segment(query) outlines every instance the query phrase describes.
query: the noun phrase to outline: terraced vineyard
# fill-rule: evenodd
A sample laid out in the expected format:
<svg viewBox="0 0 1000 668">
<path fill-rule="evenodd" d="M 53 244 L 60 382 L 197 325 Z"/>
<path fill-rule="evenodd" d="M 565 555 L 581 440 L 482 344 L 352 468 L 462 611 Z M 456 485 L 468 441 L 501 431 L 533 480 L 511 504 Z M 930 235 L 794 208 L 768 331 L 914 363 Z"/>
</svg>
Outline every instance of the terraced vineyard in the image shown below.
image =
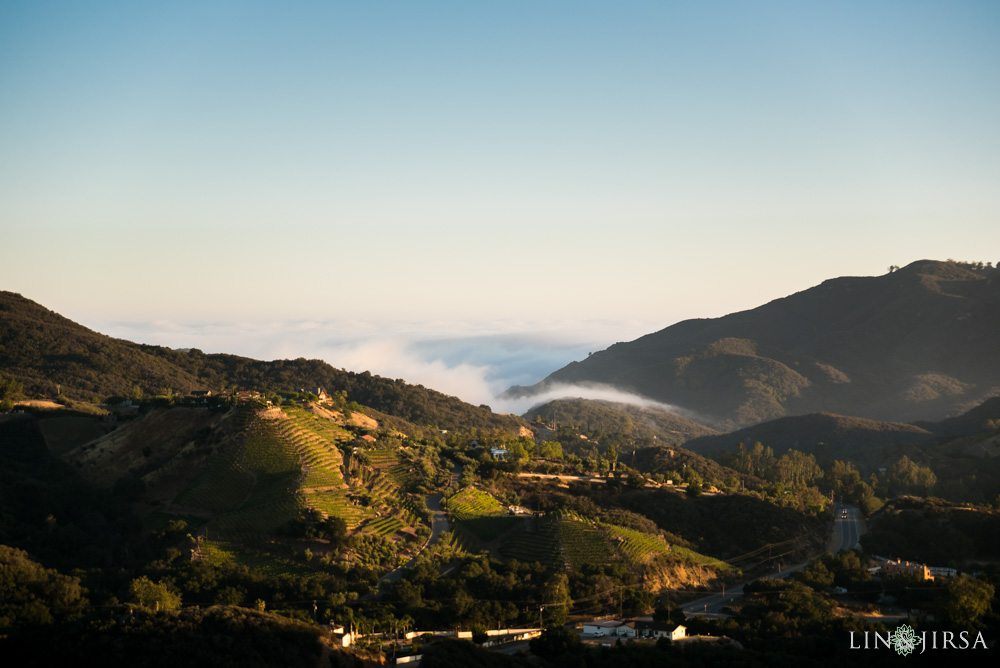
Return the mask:
<svg viewBox="0 0 1000 668">
<path fill-rule="evenodd" d="M 216 456 L 202 472 L 173 499 L 175 504 L 214 513 L 231 513 L 286 498 L 294 491 L 301 470 L 297 454 L 267 421 L 254 420 L 249 422 L 246 436 L 239 446 Z"/>
<path fill-rule="evenodd" d="M 303 496 L 308 504 L 327 516 L 339 517 L 344 519 L 349 529 L 354 529 L 365 520 L 374 516 L 374 510 L 366 506 L 355 505 L 346 495 L 338 491 L 322 491 Z"/>
<path fill-rule="evenodd" d="M 365 449 L 364 452 L 372 466 L 376 468 L 389 468 L 399 464 L 399 458 L 398 454 L 395 450 L 374 448 L 375 449 Z"/>
<path fill-rule="evenodd" d="M 286 411 L 291 419 L 279 421 L 279 428 L 301 457 L 305 473 L 300 483 L 301 495 L 308 505 L 327 515 L 343 518 L 350 529 L 379 536 L 389 536 L 409 527 L 417 527 L 422 521 L 417 505 L 404 490 L 408 486 L 421 481 L 411 464 L 402 459 L 397 449 L 375 447 L 363 449 L 364 458 L 357 458 L 368 463 L 352 465 L 357 468 L 349 485 L 343 478 L 344 457 L 337 443 L 352 438 L 349 433 L 331 421 L 294 407 Z M 372 505 L 357 504 L 350 496 L 352 492 L 368 495 Z M 382 516 L 373 520 L 378 513 Z"/>
<path fill-rule="evenodd" d="M 452 533 L 452 544 L 461 551 L 471 554 L 477 554 L 483 551 L 483 543 L 472 534 L 461 529 L 457 524 Z"/>
<path fill-rule="evenodd" d="M 334 443 L 317 435 L 314 431 L 306 428 L 301 424 L 299 419 L 279 420 L 276 427 L 280 434 L 290 443 L 301 459 L 305 475 L 300 484 L 301 488 L 312 489 L 330 487 L 347 488 L 341 472 L 343 461 L 341 452 Z"/>
<path fill-rule="evenodd" d="M 351 440 L 352 434 L 339 425 L 332 421 L 309 412 L 298 406 L 284 406 L 282 409 L 284 413 L 294 420 L 297 426 L 311 432 L 319 438 L 330 443 L 345 442 Z"/>
<path fill-rule="evenodd" d="M 722 572 L 734 572 L 739 570 L 725 562 L 678 545 L 671 545 L 662 537 L 615 525 L 599 523 L 601 530 L 617 544 L 617 549 L 628 562 L 636 566 L 642 566 L 658 558 L 665 557 L 674 560 L 704 565 Z"/>
<path fill-rule="evenodd" d="M 506 542 L 499 549 L 500 554 L 506 558 L 515 559 L 525 562 L 539 562 L 546 565 L 557 565 L 559 558 L 559 523 L 557 518 L 550 517 L 528 519 L 525 523 L 524 530 Z"/>
<path fill-rule="evenodd" d="M 349 529 L 354 530 L 365 520 L 374 515 L 373 509 L 355 504 L 349 497 L 350 488 L 342 476 L 343 456 L 334 439 L 343 440 L 347 433 L 332 422 L 311 414 L 297 407 L 286 409 L 291 419 L 277 421 L 276 427 L 299 455 L 304 473 L 299 484 L 299 493 L 304 503 L 326 515 L 343 518 Z"/>
<path fill-rule="evenodd" d="M 739 569 L 721 560 L 694 551 L 680 546 L 672 546 L 672 552 L 679 557 L 687 561 L 711 567 L 722 572 L 738 572 Z"/>
<path fill-rule="evenodd" d="M 604 564 L 610 562 L 615 556 L 613 549 L 605 535 L 598 526 L 594 523 L 568 515 L 562 515 L 559 519 L 559 531 L 566 557 L 574 570 L 578 570 L 587 564 Z"/>
<path fill-rule="evenodd" d="M 259 504 L 245 507 L 237 511 L 219 516 L 209 526 L 214 533 L 235 540 L 252 541 L 260 535 L 274 533 L 280 528 L 301 517 L 304 505 L 293 495 Z"/>
<path fill-rule="evenodd" d="M 403 485 L 420 481 L 419 472 L 394 449 L 365 449 L 365 458 L 357 458 L 355 474 L 349 485 L 343 477 L 344 457 L 339 444 L 351 435 L 332 421 L 290 406 L 284 419 L 267 419 L 241 407 L 239 415 L 245 435 L 230 450 L 217 456 L 175 499 L 173 513 L 206 518 L 206 531 L 216 542 L 214 549 L 209 543 L 207 555 L 212 558 L 232 558 L 246 564 L 249 552 L 239 545 L 261 545 L 263 539 L 285 541 L 279 531 L 300 519 L 307 508 L 318 510 L 321 515 L 340 517 L 360 540 L 384 541 L 392 562 L 403 557 L 404 545 L 413 544 L 400 533 L 427 524 L 425 504 L 404 491 Z"/>
<path fill-rule="evenodd" d="M 234 510 L 242 505 L 254 487 L 254 476 L 235 460 L 232 453 L 217 455 L 174 500 L 175 504 L 203 509 L 214 512 L 222 512 Z"/>
<path fill-rule="evenodd" d="M 237 465 L 252 475 L 254 479 L 250 493 L 237 510 L 219 516 L 209 525 L 211 530 L 236 540 L 249 540 L 256 536 L 273 533 L 279 528 L 300 516 L 305 505 L 294 495 L 301 472 L 299 456 L 271 421 L 255 420 L 249 426 Z"/>
<path fill-rule="evenodd" d="M 403 463 L 399 463 L 385 470 L 384 474 L 398 486 L 401 490 L 408 490 L 421 481 L 419 474 L 415 470 L 413 466 Z"/>
<path fill-rule="evenodd" d="M 456 520 L 467 520 L 487 516 L 496 516 L 506 514 L 506 509 L 492 496 L 471 486 L 463 489 L 444 500 L 444 506 Z"/>
<path fill-rule="evenodd" d="M 390 517 L 381 518 L 367 525 L 366 529 L 374 534 L 382 536 L 392 534 L 402 529 L 406 526 L 399 518 L 390 516 Z"/>
<path fill-rule="evenodd" d="M 648 563 L 659 556 L 676 556 L 673 549 L 663 538 L 638 531 L 614 525 L 600 524 L 614 540 L 618 541 L 618 549 L 627 560 L 634 565 L 643 565 Z"/>
</svg>

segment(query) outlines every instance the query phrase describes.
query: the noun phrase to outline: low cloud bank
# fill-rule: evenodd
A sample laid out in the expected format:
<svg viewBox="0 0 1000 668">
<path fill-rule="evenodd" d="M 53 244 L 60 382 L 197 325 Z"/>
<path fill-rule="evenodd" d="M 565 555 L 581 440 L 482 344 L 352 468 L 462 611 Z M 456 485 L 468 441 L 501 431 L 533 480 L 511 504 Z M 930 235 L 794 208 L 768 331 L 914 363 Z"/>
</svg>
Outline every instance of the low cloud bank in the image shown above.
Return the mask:
<svg viewBox="0 0 1000 668">
<path fill-rule="evenodd" d="M 502 411 L 523 414 L 535 407 L 555 400 L 576 398 L 580 399 L 606 401 L 633 405 L 641 407 L 661 409 L 692 420 L 703 422 L 704 418 L 699 416 L 693 411 L 677 406 L 656 401 L 644 396 L 623 390 L 609 385 L 596 383 L 566 384 L 559 383 L 548 386 L 538 393 L 519 397 L 506 397 L 498 400 Z"/>
<path fill-rule="evenodd" d="M 502 394 L 513 385 L 532 385 L 570 362 L 586 358 L 588 353 L 606 348 L 613 340 L 613 323 L 595 327 L 594 323 L 563 324 L 558 328 L 496 332 L 496 323 L 463 323 L 437 324 L 434 330 L 418 323 L 397 323 L 394 327 L 360 320 L 328 322 L 280 322 L 180 323 L 168 321 L 91 323 L 87 325 L 109 335 L 138 342 L 181 348 L 198 348 L 207 353 L 226 352 L 262 360 L 306 358 L 322 359 L 335 367 L 358 372 L 363 371 L 424 386 L 457 397 L 474 405 L 487 404 L 496 412 L 522 414 L 533 407 L 560 398 L 583 398 L 659 408 L 699 421 L 705 421 L 693 412 L 607 385 L 595 384 L 556 384 L 532 396 L 510 397 Z M 518 323 L 510 327 L 530 328 L 530 324 Z"/>
</svg>

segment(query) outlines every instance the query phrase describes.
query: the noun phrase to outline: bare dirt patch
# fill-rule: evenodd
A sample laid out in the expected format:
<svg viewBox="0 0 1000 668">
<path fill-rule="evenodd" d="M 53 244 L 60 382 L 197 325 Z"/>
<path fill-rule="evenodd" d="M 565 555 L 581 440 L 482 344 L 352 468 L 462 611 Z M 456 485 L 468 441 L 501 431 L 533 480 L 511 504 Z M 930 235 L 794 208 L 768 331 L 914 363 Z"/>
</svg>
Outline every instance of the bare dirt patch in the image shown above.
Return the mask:
<svg viewBox="0 0 1000 668">
<path fill-rule="evenodd" d="M 307 411 L 319 416 L 341 424 L 343 424 L 343 418 L 342 414 L 320 404 L 312 403 L 306 409 Z"/>
<path fill-rule="evenodd" d="M 372 418 L 362 413 L 356 412 L 352 412 L 349 424 L 360 427 L 373 430 L 377 430 L 379 426 L 378 422 Z"/>
<path fill-rule="evenodd" d="M 31 408 L 49 410 L 65 410 L 66 407 L 53 401 L 45 400 L 25 400 L 23 401 L 18 401 L 16 406 L 22 406 L 27 408 Z"/>
<path fill-rule="evenodd" d="M 288 419 L 288 416 L 278 407 L 272 407 L 257 413 L 257 417 L 266 420 L 281 420 Z"/>
<path fill-rule="evenodd" d="M 351 412 L 351 416 L 349 420 L 345 420 L 343 413 L 328 408 L 316 403 L 311 403 L 307 408 L 308 411 L 331 420 L 341 425 L 351 425 L 372 430 L 376 430 L 380 427 L 378 421 L 360 412 Z"/>
</svg>

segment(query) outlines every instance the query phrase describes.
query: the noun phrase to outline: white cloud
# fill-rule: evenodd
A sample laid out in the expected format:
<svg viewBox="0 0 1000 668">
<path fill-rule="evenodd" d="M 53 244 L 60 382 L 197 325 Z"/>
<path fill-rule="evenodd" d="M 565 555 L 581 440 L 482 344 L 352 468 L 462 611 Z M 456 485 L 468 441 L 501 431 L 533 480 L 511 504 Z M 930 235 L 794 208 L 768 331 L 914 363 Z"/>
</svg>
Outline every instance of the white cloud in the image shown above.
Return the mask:
<svg viewBox="0 0 1000 668">
<path fill-rule="evenodd" d="M 429 359 L 418 356 L 409 342 L 399 338 L 383 338 L 379 339 L 345 343 L 328 347 L 323 352 L 322 358 L 339 367 L 354 370 L 369 370 L 384 377 L 398 378 L 458 397 L 469 403 L 478 404 L 490 404 L 494 395 L 487 377 L 491 371 L 491 367 L 464 363 L 450 365 L 440 359 Z"/>
<path fill-rule="evenodd" d="M 572 398 L 607 401 L 661 409 L 692 419 L 698 419 L 693 412 L 680 407 L 656 401 L 644 396 L 626 391 L 609 385 L 594 383 L 592 384 L 556 384 L 546 387 L 543 391 L 529 396 L 505 398 L 501 401 L 504 412 L 513 412 L 521 415 L 534 407 L 554 400 Z"/>
</svg>

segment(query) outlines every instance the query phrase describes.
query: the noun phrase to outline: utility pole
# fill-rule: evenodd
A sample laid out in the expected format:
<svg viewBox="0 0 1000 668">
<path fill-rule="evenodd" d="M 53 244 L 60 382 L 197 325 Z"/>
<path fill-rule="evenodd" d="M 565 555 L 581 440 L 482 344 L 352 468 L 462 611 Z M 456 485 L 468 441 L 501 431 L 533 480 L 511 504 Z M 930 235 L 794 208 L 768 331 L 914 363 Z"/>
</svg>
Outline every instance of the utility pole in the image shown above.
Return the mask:
<svg viewBox="0 0 1000 668">
<path fill-rule="evenodd" d="M 543 629 L 543 615 L 544 605 L 539 605 L 539 629 Z"/>
</svg>

